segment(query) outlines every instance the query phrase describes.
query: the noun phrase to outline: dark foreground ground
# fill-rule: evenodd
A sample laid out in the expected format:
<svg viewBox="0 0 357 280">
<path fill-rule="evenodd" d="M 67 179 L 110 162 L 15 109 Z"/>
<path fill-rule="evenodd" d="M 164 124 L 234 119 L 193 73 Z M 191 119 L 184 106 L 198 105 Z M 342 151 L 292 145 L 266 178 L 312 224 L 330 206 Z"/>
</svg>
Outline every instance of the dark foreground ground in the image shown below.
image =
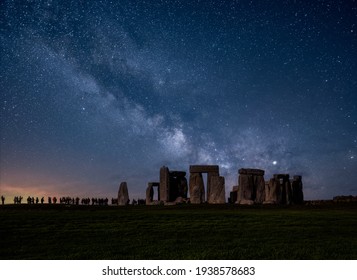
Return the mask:
<svg viewBox="0 0 357 280">
<path fill-rule="evenodd" d="M 90 206 L 39 205 L 10 205 L 0 206 L 0 259 L 357 259 L 357 203 L 332 203 L 318 206 L 264 207 L 245 207 L 233 205 L 203 205 L 155 206 L 102 207 Z"/>
</svg>

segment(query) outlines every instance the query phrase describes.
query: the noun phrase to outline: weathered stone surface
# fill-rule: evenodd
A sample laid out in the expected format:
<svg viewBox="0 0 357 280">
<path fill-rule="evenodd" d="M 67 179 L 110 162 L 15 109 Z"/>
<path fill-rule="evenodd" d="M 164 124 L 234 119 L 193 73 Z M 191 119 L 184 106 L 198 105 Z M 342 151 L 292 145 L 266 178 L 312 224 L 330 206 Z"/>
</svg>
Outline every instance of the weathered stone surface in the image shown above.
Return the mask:
<svg viewBox="0 0 357 280">
<path fill-rule="evenodd" d="M 188 189 L 188 185 L 186 177 L 181 177 L 180 180 L 178 188 L 178 196 L 183 198 L 186 199 L 187 197 Z"/>
<path fill-rule="evenodd" d="M 219 173 L 219 166 L 217 165 L 191 165 L 190 168 L 190 173 L 213 173 L 218 175 Z"/>
<path fill-rule="evenodd" d="M 253 189 L 255 190 L 255 203 L 260 204 L 264 202 L 265 198 L 265 181 L 263 176 L 259 175 L 253 177 L 253 181 L 254 185 Z"/>
<path fill-rule="evenodd" d="M 150 205 L 153 201 L 154 192 L 152 184 L 151 186 L 149 182 L 147 189 L 146 190 L 146 205 Z"/>
<path fill-rule="evenodd" d="M 260 204 L 264 202 L 265 198 L 265 189 L 264 170 L 247 168 L 239 169 L 238 186 L 237 199 L 237 203 L 242 204 L 240 203 L 250 204 L 246 201 L 252 201 L 255 203 Z"/>
<path fill-rule="evenodd" d="M 239 169 L 238 172 L 240 174 L 257 175 L 263 176 L 265 172 L 264 170 L 259 169 L 245 168 L 241 168 L 243 169 Z"/>
<path fill-rule="evenodd" d="M 304 201 L 303 192 L 302 176 L 296 175 L 294 177 L 293 175 L 292 188 L 292 203 L 297 204 L 303 204 Z"/>
<path fill-rule="evenodd" d="M 191 173 L 190 176 L 189 187 L 190 197 L 190 201 L 192 204 L 196 204 L 203 203 L 205 200 L 205 194 L 203 178 L 201 173 Z"/>
<path fill-rule="evenodd" d="M 240 201 L 247 200 L 253 200 L 254 202 L 253 187 L 253 175 L 240 174 L 238 179 L 239 181 L 237 197 L 237 201 L 240 205 Z"/>
<path fill-rule="evenodd" d="M 209 177 L 210 191 L 207 198 L 208 203 L 213 204 L 224 204 L 225 202 L 225 178 L 221 176 L 212 175 Z"/>
<path fill-rule="evenodd" d="M 268 185 L 266 186 L 265 191 L 266 192 L 265 199 L 266 204 L 270 203 L 271 204 L 290 204 L 291 202 L 292 195 L 291 186 L 289 179 L 289 174 L 274 174 L 273 178 L 271 179 L 270 180 Z"/>
<path fill-rule="evenodd" d="M 165 166 L 164 166 L 160 168 L 160 201 L 166 202 L 169 201 L 169 192 L 170 194 L 169 185 L 169 169 Z"/>
<path fill-rule="evenodd" d="M 277 199 L 278 193 L 277 195 L 278 185 L 274 179 L 272 179 L 274 178 L 270 179 L 268 183 L 265 184 L 265 200 L 264 204 L 275 204 L 277 203 Z"/>
<path fill-rule="evenodd" d="M 292 191 L 291 184 L 289 180 L 289 178 L 285 183 L 284 185 L 285 189 L 285 204 L 290 205 L 292 202 Z"/>
<path fill-rule="evenodd" d="M 222 192 L 222 182 L 224 186 L 224 179 L 222 176 L 223 179 L 219 179 L 219 166 L 217 165 L 191 165 L 190 168 L 190 196 L 193 189 L 193 184 L 192 187 L 192 191 L 191 188 L 191 178 L 196 178 L 194 174 L 200 174 L 199 176 L 202 178 L 202 173 L 207 173 L 207 189 L 206 187 L 207 195 L 207 199 L 208 203 L 222 203 L 217 201 L 222 201 L 222 198 L 218 198 L 218 196 L 221 197 L 222 195 L 217 193 Z M 193 198 L 194 202 L 193 203 L 199 203 L 195 201 L 198 199 L 197 198 Z M 203 181 L 202 179 L 202 186 L 203 191 L 204 193 L 204 188 Z M 204 200 L 200 203 L 204 202 Z M 192 198 L 191 201 L 192 202 Z"/>
<path fill-rule="evenodd" d="M 129 202 L 129 196 L 128 191 L 127 184 L 126 182 L 122 182 L 120 185 L 118 193 L 118 205 L 123 206 L 123 205 L 127 205 Z"/>
<path fill-rule="evenodd" d="M 276 204 L 280 204 L 282 203 L 283 191 L 282 185 L 279 179 L 273 178 L 269 180 L 269 185 L 270 191 L 269 189 L 270 198 L 266 200 L 269 201 L 271 201 L 275 203 Z"/>
</svg>

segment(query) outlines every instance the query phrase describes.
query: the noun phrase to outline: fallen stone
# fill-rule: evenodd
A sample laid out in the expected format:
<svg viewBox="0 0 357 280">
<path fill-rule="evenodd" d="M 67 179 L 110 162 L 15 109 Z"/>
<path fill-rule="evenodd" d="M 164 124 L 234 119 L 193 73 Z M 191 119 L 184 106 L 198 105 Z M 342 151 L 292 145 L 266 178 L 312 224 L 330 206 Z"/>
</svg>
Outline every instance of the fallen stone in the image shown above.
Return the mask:
<svg viewBox="0 0 357 280">
<path fill-rule="evenodd" d="M 237 204 L 244 205 L 253 205 L 254 203 L 254 201 L 252 200 L 248 200 L 242 199 L 244 200 L 237 201 Z"/>
</svg>

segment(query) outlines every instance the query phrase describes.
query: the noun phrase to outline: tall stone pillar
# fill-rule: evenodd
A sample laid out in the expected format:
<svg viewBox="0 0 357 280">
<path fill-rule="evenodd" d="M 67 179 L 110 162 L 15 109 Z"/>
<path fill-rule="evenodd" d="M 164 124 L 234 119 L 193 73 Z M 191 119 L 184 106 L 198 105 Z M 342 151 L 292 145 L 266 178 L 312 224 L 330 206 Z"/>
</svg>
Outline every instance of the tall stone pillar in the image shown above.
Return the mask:
<svg viewBox="0 0 357 280">
<path fill-rule="evenodd" d="M 265 181 L 263 176 L 261 175 L 256 175 L 254 181 L 256 195 L 255 196 L 255 203 L 260 204 L 261 204 L 264 202 L 265 198 Z"/>
<path fill-rule="evenodd" d="M 208 203 L 213 204 L 224 204 L 225 202 L 225 178 L 221 176 L 215 175 L 211 175 L 208 180 L 210 186 L 210 190 L 209 194 L 207 198 Z"/>
<path fill-rule="evenodd" d="M 264 174 L 264 170 L 256 169 L 247 169 L 243 168 L 239 170 L 238 184 L 237 203 L 240 204 L 248 204 L 250 205 L 256 203 L 260 204 L 264 201 L 265 197 L 265 187 Z"/>
<path fill-rule="evenodd" d="M 127 205 L 128 205 L 129 201 L 129 198 L 127 184 L 126 182 L 122 182 L 120 185 L 118 193 L 118 205 L 122 206 Z"/>
<path fill-rule="evenodd" d="M 302 176 L 296 175 L 294 177 L 293 175 L 292 188 L 292 202 L 295 204 L 303 204 L 304 201 L 303 192 Z"/>
<path fill-rule="evenodd" d="M 193 204 L 199 204 L 204 202 L 205 200 L 205 195 L 204 184 L 203 180 L 202 173 L 191 173 L 190 175 L 189 184 L 190 202 Z"/>
<path fill-rule="evenodd" d="M 213 188 L 217 186 L 213 184 L 217 184 L 219 179 L 216 178 L 219 177 L 219 172 L 211 171 L 213 172 L 207 172 L 207 190 L 206 188 L 207 196 L 207 200 L 210 204 L 211 192 L 215 192 L 213 194 L 213 198 L 216 194 L 215 195 L 216 190 Z M 215 181 L 212 181 L 213 180 Z"/>
<path fill-rule="evenodd" d="M 165 166 L 164 166 L 160 168 L 160 201 L 167 202 L 169 201 L 169 195 L 170 191 L 169 188 L 170 184 L 169 179 L 169 169 Z"/>
</svg>

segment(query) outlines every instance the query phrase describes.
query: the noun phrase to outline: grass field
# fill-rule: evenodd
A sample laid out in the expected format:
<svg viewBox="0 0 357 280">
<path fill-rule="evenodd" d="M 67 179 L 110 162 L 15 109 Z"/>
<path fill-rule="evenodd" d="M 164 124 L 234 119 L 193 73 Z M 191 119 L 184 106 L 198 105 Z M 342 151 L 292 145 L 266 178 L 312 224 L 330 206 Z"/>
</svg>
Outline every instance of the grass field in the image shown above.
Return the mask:
<svg viewBox="0 0 357 280">
<path fill-rule="evenodd" d="M 157 259 L 357 259 L 357 204 L 352 203 L 332 204 L 318 206 L 268 207 L 245 207 L 233 205 L 200 205 L 111 207 L 48 205 L 10 205 L 0 206 L 0 259 Z"/>
</svg>

